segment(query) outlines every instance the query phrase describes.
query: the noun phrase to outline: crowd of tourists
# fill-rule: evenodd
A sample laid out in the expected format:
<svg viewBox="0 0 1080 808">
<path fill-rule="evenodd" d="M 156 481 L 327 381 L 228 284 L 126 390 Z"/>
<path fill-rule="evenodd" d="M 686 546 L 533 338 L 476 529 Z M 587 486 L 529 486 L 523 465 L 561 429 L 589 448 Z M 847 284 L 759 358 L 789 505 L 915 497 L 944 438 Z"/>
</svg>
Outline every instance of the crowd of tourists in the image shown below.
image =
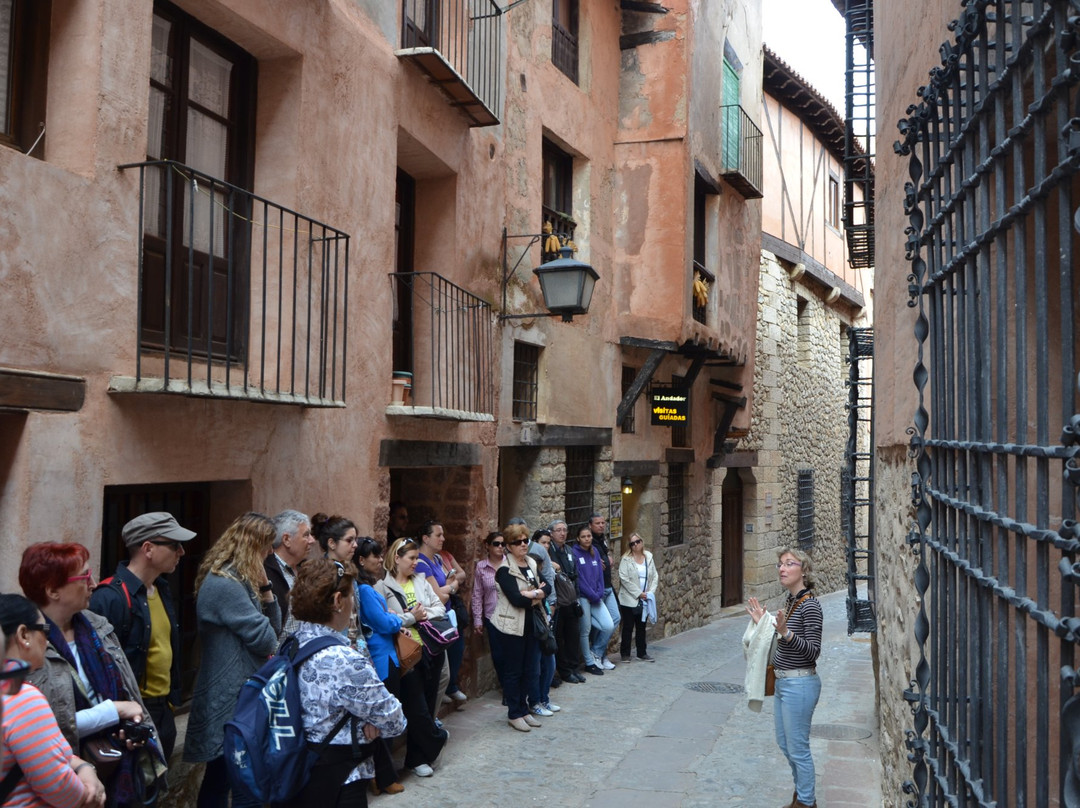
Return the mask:
<svg viewBox="0 0 1080 808">
<path fill-rule="evenodd" d="M 360 533 L 348 517 L 286 510 L 272 518 L 254 512 L 240 515 L 208 549 L 199 565 L 194 586 L 199 661 L 183 747 L 184 761 L 205 764 L 197 808 L 251 808 L 265 803 L 237 784 L 235 755 L 226 755 L 229 727 L 240 721 L 237 697 L 269 659 L 295 652 L 302 727 L 315 764 L 288 804 L 323 808 L 367 805 L 367 795 L 404 791 L 391 744 L 403 735 L 404 769 L 428 778 L 451 735 L 438 716 L 444 704 L 460 710 L 469 702 L 460 684 L 467 626 L 485 637 L 511 729 L 529 733 L 560 710 L 550 691 L 615 670 L 608 648 L 615 629 L 621 626 L 620 662 L 650 661 L 645 627 L 656 620 L 657 570 L 641 536 L 633 534 L 622 558 L 613 557 L 603 515 L 594 514 L 572 540 L 565 520 L 531 531 L 521 518 L 485 536 L 481 558 L 465 565 L 444 548 L 444 526 L 432 520 L 411 531 L 406 505 L 392 504 L 386 544 Z M 0 805 L 22 808 L 153 805 L 161 794 L 177 738 L 174 710 L 181 704 L 180 627 L 168 581 L 195 535 L 168 513 L 154 512 L 131 519 L 121 533 L 129 555 L 107 579 L 97 582 L 86 546 L 44 541 L 27 546 L 18 571 L 22 594 L 0 594 L 0 623 L 5 659 L 0 677 L 3 734 L 0 755 Z"/>
</svg>

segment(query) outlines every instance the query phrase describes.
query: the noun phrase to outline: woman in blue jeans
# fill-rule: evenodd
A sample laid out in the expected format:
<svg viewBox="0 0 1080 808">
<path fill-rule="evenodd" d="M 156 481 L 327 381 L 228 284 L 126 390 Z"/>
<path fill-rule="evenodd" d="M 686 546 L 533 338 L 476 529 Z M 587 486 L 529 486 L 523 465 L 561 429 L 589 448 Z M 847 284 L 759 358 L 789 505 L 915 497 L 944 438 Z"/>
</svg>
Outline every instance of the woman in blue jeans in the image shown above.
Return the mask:
<svg viewBox="0 0 1080 808">
<path fill-rule="evenodd" d="M 593 545 L 593 535 L 587 524 L 579 531 L 577 544 L 572 548 L 573 561 L 576 565 L 579 599 L 583 612 L 579 622 L 579 634 L 585 670 L 592 675 L 603 675 L 601 662 L 614 629 L 614 622 L 604 602 L 603 560 L 599 551 Z M 593 629 L 597 633 L 590 642 L 590 633 Z"/>
<path fill-rule="evenodd" d="M 798 549 L 784 548 L 778 552 L 777 568 L 781 585 L 788 591 L 786 603 L 776 614 L 777 643 L 773 663 L 776 676 L 774 717 L 777 742 L 787 759 L 796 785 L 792 800 L 785 808 L 816 808 L 814 764 L 810 749 L 809 737 L 813 713 L 821 693 L 821 682 L 816 671 L 816 663 L 820 653 L 823 619 L 820 603 L 813 595 L 812 558 Z M 749 611 L 756 624 L 764 615 L 764 608 L 752 597 L 749 601 Z"/>
</svg>

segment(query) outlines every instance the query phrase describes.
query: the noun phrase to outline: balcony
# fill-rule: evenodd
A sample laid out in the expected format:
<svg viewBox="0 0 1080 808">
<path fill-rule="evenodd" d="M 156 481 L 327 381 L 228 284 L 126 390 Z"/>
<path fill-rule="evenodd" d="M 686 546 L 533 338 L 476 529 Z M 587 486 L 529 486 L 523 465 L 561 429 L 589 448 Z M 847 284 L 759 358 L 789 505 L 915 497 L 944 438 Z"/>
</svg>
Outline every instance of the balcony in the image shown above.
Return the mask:
<svg viewBox="0 0 1080 808">
<path fill-rule="evenodd" d="M 763 134 L 740 105 L 722 105 L 721 110 L 722 144 L 721 177 L 747 200 L 762 198 Z"/>
<path fill-rule="evenodd" d="M 498 124 L 502 100 L 503 32 L 502 8 L 492 0 L 403 0 L 401 47 L 396 53 L 398 57 L 416 64 L 443 92 L 453 106 L 459 109 L 469 119 L 471 127 L 483 127 Z"/>
<path fill-rule="evenodd" d="M 435 273 L 427 272 L 390 273 L 394 305 L 392 323 L 395 342 L 395 373 L 411 373 L 411 403 L 387 406 L 386 415 L 414 416 L 463 421 L 494 421 L 494 317 L 490 304 Z"/>
<path fill-rule="evenodd" d="M 112 393 L 159 393 L 324 407 L 345 406 L 349 235 L 311 218 L 174 161 L 153 161 L 119 166 L 121 170 L 139 171 L 139 230 L 137 234 L 137 339 L 134 377 L 113 377 L 109 386 Z"/>
</svg>

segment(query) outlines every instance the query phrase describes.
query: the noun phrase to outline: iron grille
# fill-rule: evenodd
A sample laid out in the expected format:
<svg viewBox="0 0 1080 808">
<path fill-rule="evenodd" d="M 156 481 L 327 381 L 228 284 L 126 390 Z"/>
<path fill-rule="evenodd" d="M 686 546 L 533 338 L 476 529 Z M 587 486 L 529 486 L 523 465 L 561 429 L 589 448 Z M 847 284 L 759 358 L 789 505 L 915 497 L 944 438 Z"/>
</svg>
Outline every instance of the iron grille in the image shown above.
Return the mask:
<svg viewBox="0 0 1080 808">
<path fill-rule="evenodd" d="M 798 470 L 797 485 L 797 540 L 799 549 L 808 552 L 813 549 L 815 540 L 815 526 L 814 471 L 810 469 Z"/>
<path fill-rule="evenodd" d="M 926 86 L 900 126 L 896 152 L 909 158 L 905 202 L 910 305 L 917 310 L 914 378 L 919 400 L 912 432 L 914 520 L 908 538 L 917 556 L 915 580 L 918 602 L 915 630 L 919 656 L 906 697 L 912 704 L 915 727 L 906 733 L 914 773 L 904 787 L 912 805 L 1044 806 L 1080 804 L 1077 756 L 1080 739 L 1080 696 L 1076 696 L 1075 645 L 1080 638 L 1075 585 L 1079 577 L 1075 487 L 1080 481 L 1076 444 L 1080 423 L 1076 410 L 1075 306 L 1078 290 L 1072 262 L 1078 248 L 1073 197 L 1080 151 L 1075 64 L 1080 54 L 1075 1 L 967 0 Z"/>
<path fill-rule="evenodd" d="M 668 467 L 667 489 L 668 525 L 667 542 L 668 546 L 682 545 L 685 540 L 684 530 L 685 514 L 687 465 L 683 463 L 670 463 Z"/>
<path fill-rule="evenodd" d="M 540 347 L 515 340 L 514 348 L 512 418 L 516 421 L 535 421 L 537 416 L 538 370 Z"/>
<path fill-rule="evenodd" d="M 582 447 L 568 446 L 565 450 L 565 483 L 564 506 L 565 517 L 571 536 L 576 536 L 576 532 L 589 522 L 589 518 L 594 509 L 595 449 L 590 446 Z"/>
<path fill-rule="evenodd" d="M 848 245 L 849 264 L 855 269 L 874 266 L 874 157 L 876 150 L 876 90 L 873 54 L 873 0 L 845 0 L 846 34 L 845 160 L 843 225 Z"/>
</svg>

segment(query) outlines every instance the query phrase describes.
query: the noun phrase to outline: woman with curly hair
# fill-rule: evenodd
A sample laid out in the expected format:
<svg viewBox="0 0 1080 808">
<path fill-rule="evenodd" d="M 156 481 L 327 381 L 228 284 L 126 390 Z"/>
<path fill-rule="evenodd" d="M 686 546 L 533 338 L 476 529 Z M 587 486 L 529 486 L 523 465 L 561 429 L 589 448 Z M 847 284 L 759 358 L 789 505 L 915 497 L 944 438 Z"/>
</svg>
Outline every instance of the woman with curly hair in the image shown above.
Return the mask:
<svg viewBox="0 0 1080 808">
<path fill-rule="evenodd" d="M 223 754 L 224 724 L 231 718 L 239 691 L 248 677 L 258 669 L 275 650 L 281 626 L 280 609 L 268 580 L 263 562 L 270 551 L 275 534 L 273 522 L 262 514 L 248 512 L 237 518 L 204 556 L 195 580 L 196 608 L 201 655 L 184 749 L 184 760 L 192 763 L 207 762 L 206 771 L 198 796 L 197 808 L 226 808 L 230 791 Z"/>
<path fill-rule="evenodd" d="M 374 742 L 382 736 L 391 737 L 404 733 L 406 723 L 400 703 L 388 692 L 368 656 L 342 642 L 318 651 L 305 662 L 299 681 L 303 724 L 308 744 L 330 743 L 313 767 L 307 786 L 290 802 L 289 806 L 317 806 L 321 808 L 361 808 L 367 805 L 365 782 L 374 778 L 374 767 L 370 756 L 371 746 L 366 755 L 357 747 L 360 741 Z M 300 645 L 320 637 L 342 632 L 352 620 L 356 569 L 351 563 L 324 558 L 306 561 L 299 569 L 296 583 L 290 595 L 292 609 L 299 622 L 296 638 Z"/>
</svg>

